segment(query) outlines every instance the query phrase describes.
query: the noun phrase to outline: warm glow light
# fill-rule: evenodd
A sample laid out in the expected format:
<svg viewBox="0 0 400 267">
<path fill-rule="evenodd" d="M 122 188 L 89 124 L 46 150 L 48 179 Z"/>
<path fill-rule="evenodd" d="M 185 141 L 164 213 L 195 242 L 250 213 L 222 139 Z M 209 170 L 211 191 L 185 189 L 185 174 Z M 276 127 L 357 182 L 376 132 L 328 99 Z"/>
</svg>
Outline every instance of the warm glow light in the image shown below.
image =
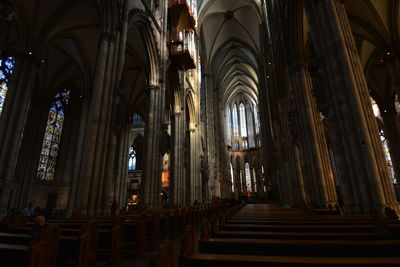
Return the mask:
<svg viewBox="0 0 400 267">
<path fill-rule="evenodd" d="M 162 187 L 168 187 L 169 185 L 169 170 L 165 170 L 167 171 L 163 171 L 162 174 Z"/>
<path fill-rule="evenodd" d="M 373 110 L 375 118 L 376 117 L 380 117 L 380 111 L 378 106 L 375 101 L 375 99 L 374 101 L 371 97 L 371 103 Z"/>
</svg>

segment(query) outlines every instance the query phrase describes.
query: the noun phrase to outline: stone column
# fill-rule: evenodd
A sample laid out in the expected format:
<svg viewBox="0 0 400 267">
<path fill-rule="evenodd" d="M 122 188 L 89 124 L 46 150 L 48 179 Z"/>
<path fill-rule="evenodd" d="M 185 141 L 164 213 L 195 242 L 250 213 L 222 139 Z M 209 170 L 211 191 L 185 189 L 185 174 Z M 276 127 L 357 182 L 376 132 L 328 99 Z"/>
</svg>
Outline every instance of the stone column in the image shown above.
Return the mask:
<svg viewBox="0 0 400 267">
<path fill-rule="evenodd" d="M 115 195 L 118 196 L 117 203 L 125 203 L 127 199 L 128 172 L 129 148 L 129 142 L 130 124 L 127 123 L 123 128 L 117 140 L 118 144 L 118 151 L 115 155 L 118 157 L 116 165 L 117 170 L 116 171 L 116 178 L 113 186 L 115 189 Z"/>
<path fill-rule="evenodd" d="M 216 159 L 215 155 L 217 146 L 215 142 L 215 128 L 214 128 L 217 118 L 215 117 L 216 115 L 214 112 L 214 91 L 212 78 L 210 74 L 204 73 L 205 78 L 204 78 L 206 94 L 205 108 L 206 114 L 206 137 L 205 139 L 207 143 L 206 146 L 206 150 L 208 159 L 210 174 L 208 187 L 210 188 L 208 198 L 210 201 L 212 197 L 215 193 L 216 187 L 215 179 L 216 181 Z"/>
<path fill-rule="evenodd" d="M 298 192 L 298 201 L 301 203 L 307 204 L 308 202 L 307 195 L 304 186 L 304 181 L 301 169 L 301 163 L 299 149 L 296 145 L 295 150 L 296 166 L 298 170 L 299 176 L 298 174 L 297 188 L 296 192 Z"/>
<path fill-rule="evenodd" d="M 2 146 L 0 153 L 0 215 L 5 212 L 9 197 L 10 187 L 16 170 L 16 166 L 28 110 L 34 84 L 39 65 L 39 61 L 34 56 L 28 55 L 23 55 L 16 58 L 16 67 L 12 81 L 9 85 L 9 89 L 6 99 L 5 106 L 2 112 L 0 123 L 0 139 Z"/>
<path fill-rule="evenodd" d="M 67 210 L 67 215 L 72 215 L 73 212 L 80 209 L 81 194 L 83 185 L 83 181 L 80 176 L 80 171 L 83 166 L 83 162 L 84 148 L 86 136 L 86 129 L 88 122 L 88 115 L 90 106 L 88 98 L 84 98 L 82 105 L 82 107 L 79 125 L 79 130 L 75 145 L 76 147 L 76 155 L 73 161 L 72 178 L 70 183 L 69 198 Z"/>
<path fill-rule="evenodd" d="M 383 150 L 379 139 L 377 125 L 371 107 L 367 85 L 343 2 L 338 0 L 305 0 L 306 12 L 309 22 L 311 37 L 321 63 L 321 71 L 326 74 L 328 86 L 324 88 L 329 96 L 329 116 L 336 117 L 337 127 L 330 130 L 339 132 L 340 140 L 344 154 L 345 162 L 352 185 L 358 188 L 358 192 L 353 190 L 361 200 L 360 207 L 352 207 L 352 212 L 368 213 L 372 207 L 382 211 L 388 205 L 398 210 L 393 188 L 391 184 L 383 155 Z M 344 198 L 345 203 L 352 200 Z"/>
<path fill-rule="evenodd" d="M 164 106 L 163 98 L 164 88 L 152 84 L 147 90 L 147 101 L 145 137 L 144 164 L 141 186 L 141 199 L 146 208 L 156 208 L 160 207 L 161 203 L 160 195 L 161 191 L 161 181 L 162 157 L 160 149 L 160 139 L 162 131 L 162 126 Z"/>
<path fill-rule="evenodd" d="M 190 143 L 191 145 L 190 150 L 191 168 L 190 166 L 191 173 L 190 177 L 191 191 L 191 202 L 192 206 L 197 200 L 200 204 L 202 200 L 201 189 L 200 162 L 201 161 L 199 148 L 201 147 L 199 141 L 200 143 L 200 132 L 197 126 L 196 128 L 190 129 L 190 139 L 191 139 Z"/>
<path fill-rule="evenodd" d="M 84 153 L 83 160 L 84 164 L 81 170 L 81 180 L 83 184 L 81 199 L 81 213 L 91 215 L 96 214 L 109 213 L 109 209 L 105 208 L 109 205 L 109 199 L 104 203 L 104 196 L 103 185 L 105 177 L 105 168 L 109 167 L 106 159 L 108 152 L 108 140 L 110 131 L 112 103 L 114 95 L 113 86 L 116 62 L 115 58 L 116 50 L 116 36 L 105 32 L 101 37 L 98 49 L 96 67 L 94 78 L 92 96 L 90 100 L 90 106 L 87 117 L 88 121 L 86 127 Z"/>
<path fill-rule="evenodd" d="M 292 90 L 292 105 L 296 107 L 294 116 L 296 121 L 293 124 L 297 129 L 296 133 L 299 146 L 300 158 L 302 166 L 301 168 L 307 189 L 308 196 L 307 199 L 314 204 L 325 206 L 329 204 L 334 205 L 337 203 L 335 191 L 331 192 L 334 187 L 334 182 L 333 178 L 330 174 L 330 165 L 325 161 L 328 156 L 328 151 L 325 143 L 324 132 L 320 130 L 321 118 L 317 109 L 312 93 L 312 88 L 311 79 L 307 71 L 303 65 L 296 61 L 289 66 L 289 74 Z M 319 135 L 323 135 L 321 139 Z"/>
<path fill-rule="evenodd" d="M 184 149 L 183 145 L 185 136 L 185 121 L 183 115 L 179 107 L 179 110 L 175 110 L 174 114 L 174 118 L 172 122 L 173 131 L 172 132 L 173 144 L 173 148 L 171 157 L 172 161 L 172 180 L 171 178 L 172 186 L 172 203 L 176 205 L 183 205 L 184 203 L 185 190 L 184 175 L 184 163 L 183 165 L 184 157 Z"/>
</svg>

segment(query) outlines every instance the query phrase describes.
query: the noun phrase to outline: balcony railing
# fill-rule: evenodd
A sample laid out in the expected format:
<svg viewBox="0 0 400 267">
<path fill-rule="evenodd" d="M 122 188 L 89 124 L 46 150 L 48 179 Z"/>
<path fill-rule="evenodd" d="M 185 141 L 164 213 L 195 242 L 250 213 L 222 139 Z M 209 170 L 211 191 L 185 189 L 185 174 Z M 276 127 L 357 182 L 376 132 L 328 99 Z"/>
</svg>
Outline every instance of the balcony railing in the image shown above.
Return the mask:
<svg viewBox="0 0 400 267">
<path fill-rule="evenodd" d="M 176 31 L 171 33 L 170 50 L 171 56 L 175 62 L 181 70 L 194 69 L 195 67 L 195 61 L 194 59 L 196 55 L 195 38 L 195 31 L 181 30 L 183 31 Z"/>
</svg>

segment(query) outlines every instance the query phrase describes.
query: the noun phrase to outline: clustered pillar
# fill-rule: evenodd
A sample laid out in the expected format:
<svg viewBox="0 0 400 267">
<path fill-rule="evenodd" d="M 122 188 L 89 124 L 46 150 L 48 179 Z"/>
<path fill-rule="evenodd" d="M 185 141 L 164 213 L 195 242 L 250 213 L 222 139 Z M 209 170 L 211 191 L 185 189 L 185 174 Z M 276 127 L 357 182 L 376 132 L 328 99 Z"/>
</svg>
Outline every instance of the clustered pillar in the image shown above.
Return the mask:
<svg viewBox="0 0 400 267">
<path fill-rule="evenodd" d="M 346 170 L 348 177 L 339 177 L 344 184 L 349 184 L 352 190 L 353 199 L 349 193 L 344 194 L 344 204 L 348 212 L 365 213 L 375 208 L 381 211 L 387 206 L 398 209 L 392 184 L 390 180 L 378 134 L 378 128 L 372 111 L 368 89 L 343 2 L 338 0 L 306 0 L 305 6 L 310 28 L 311 38 L 320 61 L 320 71 L 326 80 L 322 90 L 326 90 L 329 104 L 328 119 L 334 121 L 335 127 L 331 127 L 331 131 L 335 132 L 341 147 L 334 150 L 335 157 Z"/>
</svg>

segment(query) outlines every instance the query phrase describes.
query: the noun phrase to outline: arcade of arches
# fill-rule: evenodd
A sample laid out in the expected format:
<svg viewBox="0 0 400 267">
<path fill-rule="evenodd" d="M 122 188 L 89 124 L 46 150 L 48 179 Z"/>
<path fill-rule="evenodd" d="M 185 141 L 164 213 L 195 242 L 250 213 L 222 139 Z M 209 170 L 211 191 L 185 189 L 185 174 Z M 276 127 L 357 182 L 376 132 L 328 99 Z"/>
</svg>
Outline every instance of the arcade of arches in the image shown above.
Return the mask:
<svg viewBox="0 0 400 267">
<path fill-rule="evenodd" d="M 10 0 L 0 3 L 0 215 L 13 208 L 20 210 L 29 204 L 88 215 L 106 215 L 110 213 L 110 203 L 115 199 L 121 208 L 139 205 L 149 208 L 168 206 L 188 206 L 218 198 L 280 203 L 292 206 L 326 207 L 339 205 L 348 214 L 368 213 L 373 207 L 382 210 L 389 206 L 399 213 L 400 148 L 400 1 L 394 0 L 165 0 L 50 0 Z"/>
</svg>

